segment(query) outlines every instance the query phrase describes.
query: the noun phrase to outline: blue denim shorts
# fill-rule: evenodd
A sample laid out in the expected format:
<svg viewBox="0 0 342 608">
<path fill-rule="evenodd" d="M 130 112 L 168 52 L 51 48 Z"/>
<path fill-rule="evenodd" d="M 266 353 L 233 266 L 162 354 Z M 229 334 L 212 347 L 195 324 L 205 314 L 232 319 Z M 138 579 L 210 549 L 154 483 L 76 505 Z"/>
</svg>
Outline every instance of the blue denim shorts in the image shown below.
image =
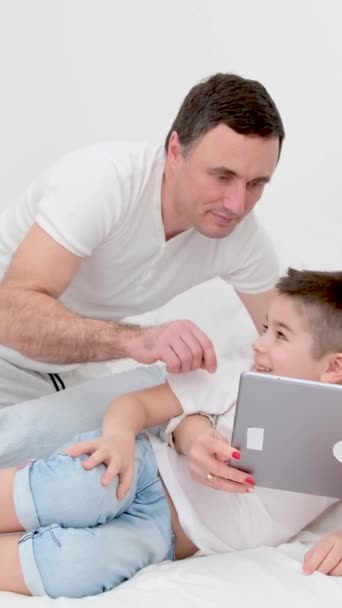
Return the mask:
<svg viewBox="0 0 342 608">
<path fill-rule="evenodd" d="M 87 456 L 73 458 L 59 450 L 48 459 L 31 461 L 18 468 L 14 483 L 14 501 L 17 517 L 27 532 L 19 541 L 19 557 L 25 582 L 32 595 L 47 595 L 51 597 L 80 597 L 98 594 L 109 590 L 128 579 L 145 566 L 168 559 L 174 559 L 173 537 L 170 513 L 151 446 L 147 438 L 141 434 L 136 440 L 134 481 L 129 491 L 121 501 L 116 498 L 117 478 L 106 488 L 100 482 L 105 469 L 105 464 L 87 471 L 80 464 Z M 70 444 L 98 437 L 99 431 L 77 435 Z"/>
</svg>

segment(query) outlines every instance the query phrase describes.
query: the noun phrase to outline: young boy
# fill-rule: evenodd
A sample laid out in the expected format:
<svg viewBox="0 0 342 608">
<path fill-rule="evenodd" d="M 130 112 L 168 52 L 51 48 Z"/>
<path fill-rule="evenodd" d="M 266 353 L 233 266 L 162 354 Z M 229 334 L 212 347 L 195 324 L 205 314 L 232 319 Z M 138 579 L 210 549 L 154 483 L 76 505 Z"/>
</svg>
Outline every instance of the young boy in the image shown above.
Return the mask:
<svg viewBox="0 0 342 608">
<path fill-rule="evenodd" d="M 228 365 L 212 376 L 201 370 L 182 375 L 170 375 L 164 385 L 120 397 L 111 404 L 103 420 L 102 431 L 79 436 L 83 441 L 56 453 L 48 459 L 29 462 L 19 468 L 0 471 L 0 532 L 17 532 L 0 536 L 0 589 L 35 595 L 80 597 L 100 593 L 131 577 L 144 566 L 167 559 L 180 559 L 194 554 L 198 549 L 206 553 L 224 552 L 286 542 L 335 501 L 328 498 L 254 487 L 253 479 L 245 473 L 229 466 L 229 458 L 239 458 L 239 454 L 229 443 L 234 415 L 236 382 L 231 383 L 232 369 Z M 332 383 L 342 383 L 342 274 L 291 270 L 281 279 L 270 307 L 263 335 L 254 343 L 254 368 L 260 372 Z M 140 434 L 145 428 L 162 424 L 174 417 L 201 411 L 217 416 L 217 437 L 224 443 L 228 457 L 226 462 L 221 461 L 215 473 L 240 485 L 237 493 L 216 492 L 211 470 L 206 476 L 206 485 L 198 483 L 191 478 L 185 459 L 166 443 L 150 435 Z M 329 572 L 334 573 L 342 554 L 340 537 Z M 327 555 L 321 544 L 306 560 L 305 566 L 312 566 L 312 555 Z"/>
</svg>

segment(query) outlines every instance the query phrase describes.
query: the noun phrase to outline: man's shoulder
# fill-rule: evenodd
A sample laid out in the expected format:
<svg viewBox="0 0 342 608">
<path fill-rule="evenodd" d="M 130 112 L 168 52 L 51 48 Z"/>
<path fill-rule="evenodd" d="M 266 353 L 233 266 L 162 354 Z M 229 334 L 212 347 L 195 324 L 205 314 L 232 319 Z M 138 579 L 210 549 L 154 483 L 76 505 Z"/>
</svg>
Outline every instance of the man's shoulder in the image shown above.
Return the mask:
<svg viewBox="0 0 342 608">
<path fill-rule="evenodd" d="M 106 163 L 110 163 L 113 168 L 126 168 L 131 170 L 154 164 L 156 161 L 164 159 L 164 151 L 162 145 L 154 145 L 146 142 L 124 141 L 105 141 L 96 143 L 71 151 L 67 156 L 76 160 L 81 159 L 93 158 Z"/>
<path fill-rule="evenodd" d="M 34 187 L 40 194 L 46 192 L 51 188 L 55 191 L 73 191 L 74 197 L 78 195 L 83 201 L 85 195 L 90 196 L 95 192 L 97 199 L 105 200 L 114 198 L 117 204 L 121 199 L 133 205 L 139 200 L 147 184 L 157 183 L 164 169 L 164 160 L 165 156 L 163 147 L 142 142 L 107 141 L 88 145 L 71 151 L 67 153 L 54 163 L 37 178 Z"/>
<path fill-rule="evenodd" d="M 115 173 L 118 178 L 152 171 L 155 165 L 164 161 L 164 153 L 163 146 L 150 144 L 143 142 L 105 141 L 77 148 L 67 152 L 54 162 L 43 172 L 43 176 L 48 178 L 52 177 L 63 178 L 69 175 L 76 176 L 81 172 L 83 176 L 83 180 L 87 176 L 96 178 L 97 175 L 101 177 Z"/>
</svg>

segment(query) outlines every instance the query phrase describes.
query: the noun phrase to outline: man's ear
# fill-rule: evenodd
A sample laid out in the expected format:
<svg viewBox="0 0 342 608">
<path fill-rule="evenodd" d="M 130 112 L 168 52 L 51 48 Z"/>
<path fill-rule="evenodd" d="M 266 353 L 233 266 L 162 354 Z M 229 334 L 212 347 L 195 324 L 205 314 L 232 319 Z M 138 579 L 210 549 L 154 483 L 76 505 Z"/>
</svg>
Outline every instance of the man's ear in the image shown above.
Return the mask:
<svg viewBox="0 0 342 608">
<path fill-rule="evenodd" d="M 167 153 L 167 158 L 170 165 L 173 166 L 175 165 L 179 157 L 182 153 L 182 148 L 177 131 L 173 131 L 170 136 L 168 144 Z"/>
<path fill-rule="evenodd" d="M 342 384 L 342 353 L 330 353 L 327 357 L 325 369 L 321 377 L 321 381 L 324 382 L 334 384 Z"/>
</svg>

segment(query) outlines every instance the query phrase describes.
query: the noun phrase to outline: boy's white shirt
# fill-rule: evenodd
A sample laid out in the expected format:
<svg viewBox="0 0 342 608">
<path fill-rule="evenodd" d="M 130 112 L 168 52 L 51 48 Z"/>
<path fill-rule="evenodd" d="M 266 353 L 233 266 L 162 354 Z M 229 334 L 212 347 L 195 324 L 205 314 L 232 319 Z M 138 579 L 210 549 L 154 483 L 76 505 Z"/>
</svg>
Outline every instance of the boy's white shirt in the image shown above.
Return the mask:
<svg viewBox="0 0 342 608">
<path fill-rule="evenodd" d="M 237 392 L 240 374 L 251 367 L 250 352 L 241 352 L 232 360 L 219 365 L 215 375 L 199 370 L 185 374 L 168 374 L 167 381 L 183 407 L 184 413 L 170 421 L 163 435 L 164 442 L 151 435 L 150 437 L 160 473 L 176 508 L 183 529 L 196 546 L 205 554 L 252 548 L 264 545 L 274 546 L 290 540 L 336 500 L 334 499 L 257 487 L 253 494 L 237 494 L 218 491 L 194 481 L 191 477 L 186 458 L 168 445 L 167 440 L 184 416 L 201 411 L 218 416 L 216 428 L 230 442 L 234 419 Z"/>
</svg>

